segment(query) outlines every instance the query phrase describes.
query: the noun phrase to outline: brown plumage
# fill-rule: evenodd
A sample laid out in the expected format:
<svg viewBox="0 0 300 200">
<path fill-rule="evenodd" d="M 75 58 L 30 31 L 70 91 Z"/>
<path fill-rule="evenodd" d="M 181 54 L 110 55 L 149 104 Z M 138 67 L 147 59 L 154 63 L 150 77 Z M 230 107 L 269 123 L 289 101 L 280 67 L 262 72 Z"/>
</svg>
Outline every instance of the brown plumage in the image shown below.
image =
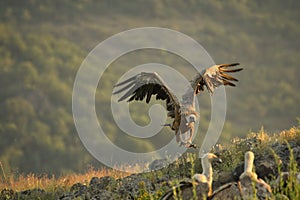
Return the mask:
<svg viewBox="0 0 300 200">
<path fill-rule="evenodd" d="M 206 87 L 211 95 L 215 89 L 221 85 L 235 86 L 234 81 L 238 81 L 237 79 L 227 74 L 228 73 L 241 71 L 242 68 L 229 68 L 239 65 L 239 63 L 235 63 L 231 64 L 227 64 L 215 65 L 205 70 L 201 73 L 198 73 L 191 82 L 191 85 L 183 95 L 180 101 L 156 72 L 142 72 L 126 80 L 116 84 L 115 88 L 122 86 L 123 87 L 112 93 L 117 94 L 126 91 L 126 92 L 118 101 L 128 99 L 128 102 L 135 100 L 136 101 L 141 101 L 146 98 L 146 103 L 148 103 L 153 95 L 156 95 L 156 100 L 164 100 L 166 103 L 166 108 L 168 112 L 168 117 L 173 118 L 173 123 L 165 125 L 171 127 L 171 129 L 175 131 L 177 143 L 181 146 L 192 147 L 197 147 L 191 142 L 194 132 L 194 123 L 198 116 L 195 107 L 195 97 L 200 91 L 204 91 L 204 87 Z"/>
<path fill-rule="evenodd" d="M 237 199 L 269 199 L 272 195 L 271 187 L 261 179 L 257 179 L 257 174 L 253 171 L 254 153 L 250 151 L 246 152 L 245 157 L 244 172 L 240 175 L 239 180 L 238 182 L 234 182 L 226 184 L 214 191 L 210 199 L 216 200 Z"/>
<path fill-rule="evenodd" d="M 202 167 L 203 171 L 202 174 L 195 174 L 192 179 L 193 180 L 189 180 L 181 181 L 178 186 L 174 187 L 165 193 L 160 199 L 163 200 L 169 200 L 176 199 L 177 196 L 177 198 L 186 200 L 191 199 L 195 196 L 200 200 L 201 199 L 205 199 L 212 194 L 212 191 L 213 171 L 211 163 L 215 161 L 220 162 L 222 161 L 215 155 L 211 153 L 207 153 L 202 157 L 201 162 Z"/>
</svg>

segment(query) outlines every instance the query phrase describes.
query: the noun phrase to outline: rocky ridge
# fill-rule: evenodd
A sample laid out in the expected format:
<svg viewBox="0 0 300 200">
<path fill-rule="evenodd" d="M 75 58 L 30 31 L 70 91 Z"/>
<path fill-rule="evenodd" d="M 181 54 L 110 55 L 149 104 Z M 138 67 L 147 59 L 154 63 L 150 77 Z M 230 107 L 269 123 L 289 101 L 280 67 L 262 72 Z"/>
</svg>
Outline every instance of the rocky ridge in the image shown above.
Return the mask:
<svg viewBox="0 0 300 200">
<path fill-rule="evenodd" d="M 8 189 L 3 189 L 0 193 L 0 199 L 30 199 L 38 197 L 42 199 L 57 199 L 61 200 L 82 199 L 144 199 L 158 199 L 167 190 L 181 180 L 191 177 L 191 169 L 193 165 L 196 172 L 202 172 L 200 162 L 196 160 L 194 163 L 189 162 L 183 157 L 179 160 L 159 170 L 154 170 L 146 173 L 134 174 L 120 179 L 116 179 L 110 176 L 100 177 L 93 177 L 87 185 L 80 183 L 76 183 L 67 191 L 62 190 L 53 195 L 42 189 L 36 188 L 19 192 Z M 281 172 L 288 171 L 293 167 L 299 172 L 300 160 L 300 147 L 299 132 L 295 135 L 298 137 L 290 140 L 284 140 L 280 141 L 271 139 L 267 142 L 261 138 L 262 135 L 257 134 L 248 138 L 234 142 L 234 147 L 213 149 L 214 153 L 225 161 L 221 164 L 214 167 L 214 174 L 213 189 L 228 182 L 237 181 L 239 176 L 243 170 L 243 154 L 248 150 L 252 150 L 255 154 L 255 170 L 259 177 L 264 179 L 272 186 L 280 170 Z M 235 163 L 231 162 L 234 156 L 236 158 Z M 290 160 L 292 157 L 294 164 Z"/>
</svg>

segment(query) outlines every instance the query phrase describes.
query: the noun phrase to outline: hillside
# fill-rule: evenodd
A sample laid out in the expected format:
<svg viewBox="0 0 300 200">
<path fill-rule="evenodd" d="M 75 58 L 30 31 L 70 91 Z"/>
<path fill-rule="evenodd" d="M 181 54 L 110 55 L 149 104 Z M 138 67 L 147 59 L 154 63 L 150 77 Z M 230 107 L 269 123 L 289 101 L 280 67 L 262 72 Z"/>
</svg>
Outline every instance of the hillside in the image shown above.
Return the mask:
<svg viewBox="0 0 300 200">
<path fill-rule="evenodd" d="M 48 199 L 59 199 L 63 200 L 72 199 L 140 199 L 138 200 L 158 199 L 173 186 L 176 186 L 181 180 L 188 180 L 195 173 L 200 173 L 202 169 L 200 164 L 200 160 L 195 157 L 195 154 L 187 154 L 179 159 L 175 162 L 159 170 L 148 171 L 144 173 L 130 174 L 121 173 L 114 170 L 102 170 L 96 171 L 92 169 L 84 174 L 72 174 L 67 176 L 56 178 L 39 177 L 33 174 L 26 176 L 8 177 L 0 182 L 0 199 L 31 199 L 35 198 Z M 250 150 L 255 154 L 254 164 L 257 175 L 270 185 L 272 189 L 272 199 L 299 199 L 300 195 L 300 184 L 296 182 L 296 175 L 299 171 L 300 159 L 300 132 L 299 128 L 293 127 L 293 128 L 274 134 L 267 133 L 262 130 L 258 133 L 252 133 L 243 139 L 236 138 L 230 145 L 225 146 L 221 149 L 215 149 L 213 152 L 223 161 L 220 163 L 213 163 L 213 190 L 227 183 L 237 181 L 244 170 L 244 153 Z M 291 175 L 285 185 L 283 181 L 279 184 L 275 181 L 281 172 L 289 172 Z"/>
<path fill-rule="evenodd" d="M 298 63 L 300 55 L 299 46 L 299 37 L 300 2 L 291 0 L 285 1 L 230 1 L 225 4 L 218 1 L 206 2 L 175 0 L 177 1 L 135 1 L 125 2 L 120 0 L 114 1 L 52 1 L 48 0 L 41 2 L 33 0 L 21 2 L 13 1 L 0 1 L 0 108 L 0 160 L 6 173 L 44 173 L 57 175 L 83 171 L 90 165 L 97 167 L 101 166 L 82 145 L 75 128 L 72 115 L 72 89 L 77 71 L 87 54 L 98 44 L 112 35 L 132 28 L 148 26 L 164 27 L 179 31 L 195 39 L 208 51 L 216 63 L 240 62 L 244 69 L 238 76 L 239 80 L 238 87 L 226 89 L 227 101 L 227 113 L 225 125 L 219 143 L 229 143 L 234 136 L 244 137 L 251 131 L 258 131 L 262 126 L 269 132 L 276 132 L 297 125 L 300 109 L 297 105 L 300 101 L 299 84 L 300 86 Z M 150 62 L 162 63 L 173 67 L 186 76 L 191 76 L 195 72 L 184 60 L 169 53 L 151 50 L 133 52 L 115 61 L 100 81 L 96 96 L 96 110 L 102 125 L 111 140 L 120 146 L 128 146 L 138 152 L 154 150 L 172 137 L 171 131 L 164 129 L 159 139 L 139 143 L 124 135 L 117 127 L 110 112 L 110 103 L 112 87 L 124 72 L 134 66 Z M 201 143 L 202 138 L 208 127 L 211 112 L 209 95 L 205 93 L 199 97 L 201 116 L 197 142 Z M 140 126 L 149 123 L 148 108 L 144 104 L 131 105 L 133 118 Z"/>
</svg>

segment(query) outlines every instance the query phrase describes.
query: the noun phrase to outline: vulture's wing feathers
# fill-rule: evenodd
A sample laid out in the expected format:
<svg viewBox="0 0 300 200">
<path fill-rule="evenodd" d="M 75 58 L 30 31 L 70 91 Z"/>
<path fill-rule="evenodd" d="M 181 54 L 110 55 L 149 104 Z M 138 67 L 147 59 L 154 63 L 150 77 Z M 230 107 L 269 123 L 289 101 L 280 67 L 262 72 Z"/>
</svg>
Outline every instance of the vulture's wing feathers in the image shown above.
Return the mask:
<svg viewBox="0 0 300 200">
<path fill-rule="evenodd" d="M 238 65 L 240 64 L 238 63 L 234 63 L 230 64 L 225 64 L 215 65 L 209 68 L 208 68 L 201 73 L 197 74 L 196 77 L 192 80 L 191 84 L 195 91 L 195 94 L 198 94 L 199 92 L 204 90 L 204 86 L 207 86 L 206 87 L 210 93 L 213 93 L 214 89 L 220 86 L 220 85 L 224 85 L 235 86 L 234 81 L 239 81 L 236 78 L 226 73 L 228 73 L 237 72 L 242 70 L 244 68 L 232 68 Z"/>
<path fill-rule="evenodd" d="M 122 92 L 126 90 L 126 93 L 117 101 L 121 101 L 127 99 L 128 99 L 128 102 L 135 100 L 137 101 L 141 101 L 146 98 L 146 103 L 149 103 L 150 99 L 151 99 L 152 95 L 156 95 L 156 100 L 166 100 L 167 111 L 170 111 L 169 117 L 174 117 L 173 114 L 175 111 L 175 106 L 179 106 L 179 102 L 177 98 L 157 73 L 153 72 L 141 72 L 141 73 L 117 84 L 113 87 L 122 87 L 119 89 L 112 93 L 117 94 Z"/>
</svg>

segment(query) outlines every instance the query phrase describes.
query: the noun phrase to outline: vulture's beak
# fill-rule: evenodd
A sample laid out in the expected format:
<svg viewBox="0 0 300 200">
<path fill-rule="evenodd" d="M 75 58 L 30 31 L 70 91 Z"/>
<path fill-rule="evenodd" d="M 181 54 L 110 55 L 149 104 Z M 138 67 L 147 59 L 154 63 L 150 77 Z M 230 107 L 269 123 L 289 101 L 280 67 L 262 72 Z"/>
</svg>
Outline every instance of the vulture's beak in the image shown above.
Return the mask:
<svg viewBox="0 0 300 200">
<path fill-rule="evenodd" d="M 217 157 L 212 160 L 217 163 L 222 163 L 222 159 L 221 159 Z"/>
</svg>

